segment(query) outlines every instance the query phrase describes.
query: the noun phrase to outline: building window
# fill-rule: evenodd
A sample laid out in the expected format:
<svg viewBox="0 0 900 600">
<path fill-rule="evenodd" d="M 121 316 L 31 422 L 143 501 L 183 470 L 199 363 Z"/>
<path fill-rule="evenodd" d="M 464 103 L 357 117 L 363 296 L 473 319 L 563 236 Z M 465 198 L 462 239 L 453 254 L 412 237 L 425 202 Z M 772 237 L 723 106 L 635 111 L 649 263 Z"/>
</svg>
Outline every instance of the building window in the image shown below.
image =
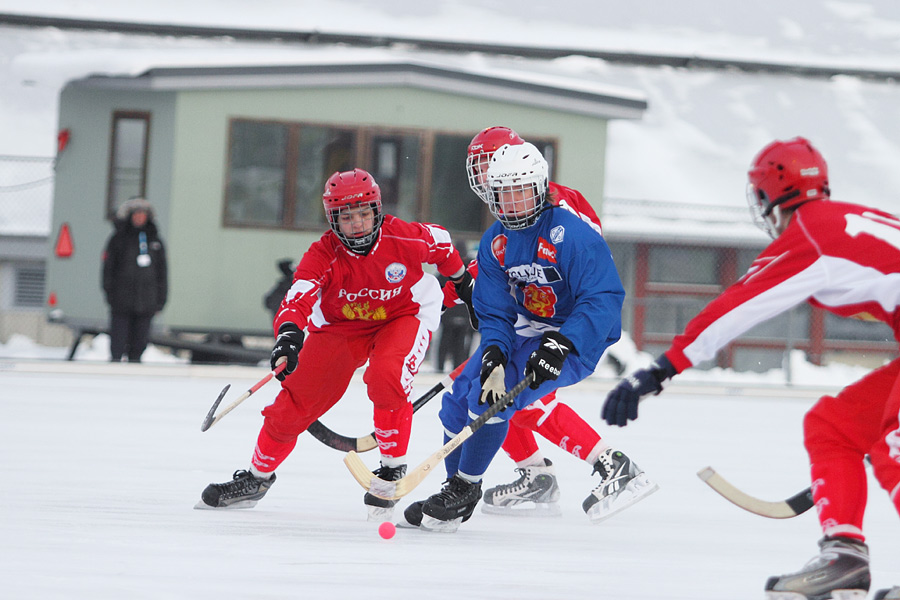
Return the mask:
<svg viewBox="0 0 900 600">
<path fill-rule="evenodd" d="M 649 276 L 648 281 L 654 283 L 667 283 L 689 285 L 719 285 L 719 268 L 720 258 L 716 248 L 681 247 L 667 246 L 655 246 L 650 248 L 649 259 Z"/>
<path fill-rule="evenodd" d="M 295 227 L 321 229 L 326 223 L 322 201 L 324 183 L 334 172 L 350 170 L 354 167 L 356 136 L 352 131 L 315 125 L 307 125 L 299 128 L 299 150 L 296 154 L 296 179 L 293 210 L 294 214 L 292 221 Z"/>
<path fill-rule="evenodd" d="M 15 267 L 15 279 L 13 305 L 19 308 L 42 308 L 44 304 L 45 280 L 45 268 L 41 265 L 20 266 Z"/>
<path fill-rule="evenodd" d="M 131 198 L 145 196 L 150 120 L 150 113 L 115 111 L 113 115 L 112 134 L 108 183 L 107 214 L 108 218 L 114 217 L 116 211 L 121 204 Z"/>
<path fill-rule="evenodd" d="M 226 222 L 234 224 L 261 225 L 281 225 L 285 214 L 284 193 L 285 189 L 287 149 L 289 132 L 287 126 L 277 123 L 234 121 L 232 125 L 229 149 L 229 176 L 227 182 L 225 217 Z"/>
<path fill-rule="evenodd" d="M 407 221 L 413 221 L 420 218 L 420 171 L 421 138 L 417 134 L 377 134 L 372 136 L 370 155 L 365 163 L 381 189 L 383 208 L 385 212 Z M 464 162 L 459 175 L 464 179 Z"/>
<path fill-rule="evenodd" d="M 317 231 L 327 227 L 321 200 L 325 181 L 332 173 L 359 167 L 370 172 L 380 186 L 385 212 L 408 221 L 436 222 L 448 228 L 461 241 L 478 239 L 491 220 L 486 206 L 469 190 L 464 167 L 469 137 L 424 130 L 336 126 L 319 124 L 233 119 L 230 123 L 224 214 L 224 224 L 232 226 L 255 226 Z M 545 139 L 536 141 L 552 165 L 556 154 L 554 141 Z"/>
<path fill-rule="evenodd" d="M 883 342 L 892 342 L 894 338 L 893 330 L 888 325 L 869 316 L 861 315 L 857 318 L 843 318 L 828 312 L 825 316 L 825 334 L 829 340 Z"/>
<path fill-rule="evenodd" d="M 432 157 L 432 173 L 429 198 L 430 202 L 430 220 L 446 227 L 452 231 L 475 232 L 483 232 L 488 226 L 488 212 L 485 205 L 478 196 L 471 191 L 464 170 L 464 164 L 470 137 L 446 135 L 435 135 Z"/>
</svg>

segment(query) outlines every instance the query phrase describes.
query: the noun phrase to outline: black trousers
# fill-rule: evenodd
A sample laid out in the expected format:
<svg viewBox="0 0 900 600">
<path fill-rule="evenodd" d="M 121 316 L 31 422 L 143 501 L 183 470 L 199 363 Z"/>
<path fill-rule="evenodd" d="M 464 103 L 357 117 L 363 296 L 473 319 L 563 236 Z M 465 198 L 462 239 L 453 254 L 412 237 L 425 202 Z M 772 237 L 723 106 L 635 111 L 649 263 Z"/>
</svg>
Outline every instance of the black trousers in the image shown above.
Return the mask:
<svg viewBox="0 0 900 600">
<path fill-rule="evenodd" d="M 466 317 L 462 322 L 455 320 L 446 320 L 442 325 L 435 364 L 437 372 L 444 372 L 446 362 L 449 358 L 451 362 L 450 370 L 463 363 L 470 355 L 470 349 L 473 332 Z"/>
<path fill-rule="evenodd" d="M 125 355 L 129 362 L 140 362 L 143 353 L 148 345 L 149 333 L 153 314 L 122 313 L 112 312 L 110 319 L 110 343 L 111 361 L 120 362 Z"/>
</svg>

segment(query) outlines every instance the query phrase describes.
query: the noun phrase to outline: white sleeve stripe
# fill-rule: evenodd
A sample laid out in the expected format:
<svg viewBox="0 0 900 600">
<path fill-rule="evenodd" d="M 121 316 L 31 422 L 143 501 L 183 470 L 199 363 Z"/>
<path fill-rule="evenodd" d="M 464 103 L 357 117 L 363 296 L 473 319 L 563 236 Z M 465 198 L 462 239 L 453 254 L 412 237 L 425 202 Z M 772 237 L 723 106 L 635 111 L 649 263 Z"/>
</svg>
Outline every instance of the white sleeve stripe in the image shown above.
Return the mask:
<svg viewBox="0 0 900 600">
<path fill-rule="evenodd" d="M 684 350 L 684 354 L 694 365 L 713 358 L 719 349 L 756 325 L 777 315 L 812 297 L 823 306 L 836 308 L 840 307 L 876 303 L 887 313 L 894 313 L 900 305 L 900 273 L 883 273 L 874 268 L 860 265 L 848 259 L 831 256 L 822 256 L 808 267 L 728 312 L 711 324 L 690 344 Z"/>
<path fill-rule="evenodd" d="M 821 259 L 829 275 L 827 288 L 812 295 L 822 305 L 835 307 L 875 302 L 888 313 L 894 312 L 900 304 L 900 273 L 883 273 L 874 268 L 860 265 L 848 259 L 826 256 Z"/>
<path fill-rule="evenodd" d="M 286 296 L 289 301 L 299 296 L 302 296 L 308 293 L 317 287 L 315 283 L 311 281 L 302 279 L 294 282 L 288 292 Z"/>
<path fill-rule="evenodd" d="M 810 297 L 810 291 L 819 288 L 827 279 L 819 260 L 810 266 L 731 310 L 705 328 L 684 350 L 684 354 L 693 365 L 712 359 L 721 348 L 753 327 L 799 304 Z"/>
</svg>

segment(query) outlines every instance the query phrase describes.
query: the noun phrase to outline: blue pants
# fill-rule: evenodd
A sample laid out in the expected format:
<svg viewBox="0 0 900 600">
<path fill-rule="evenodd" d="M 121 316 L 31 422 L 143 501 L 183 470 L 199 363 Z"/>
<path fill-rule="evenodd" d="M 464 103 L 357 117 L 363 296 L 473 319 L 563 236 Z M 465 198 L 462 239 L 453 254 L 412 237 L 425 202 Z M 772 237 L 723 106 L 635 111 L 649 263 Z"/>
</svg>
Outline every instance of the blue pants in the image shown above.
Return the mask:
<svg viewBox="0 0 900 600">
<path fill-rule="evenodd" d="M 527 406 L 558 388 L 575 384 L 592 373 L 593 369 L 586 366 L 577 355 L 569 355 L 559 377 L 556 381 L 546 381 L 535 390 L 527 388 L 515 398 L 514 405 L 500 412 L 477 431 L 459 448 L 446 458 L 445 465 L 449 477 L 459 472 L 473 479 L 481 478 L 505 439 L 509 420 L 515 412 Z M 445 431 L 445 442 L 460 432 L 470 422 L 486 410 L 489 406 L 478 404 L 481 392 L 480 374 L 483 347 L 479 346 L 474 355 L 454 382 L 450 391 L 444 394 L 439 415 Z M 540 337 L 529 338 L 516 336 L 516 344 L 505 368 L 505 383 L 507 391 L 523 379 L 525 366 L 529 356 L 540 344 Z"/>
</svg>

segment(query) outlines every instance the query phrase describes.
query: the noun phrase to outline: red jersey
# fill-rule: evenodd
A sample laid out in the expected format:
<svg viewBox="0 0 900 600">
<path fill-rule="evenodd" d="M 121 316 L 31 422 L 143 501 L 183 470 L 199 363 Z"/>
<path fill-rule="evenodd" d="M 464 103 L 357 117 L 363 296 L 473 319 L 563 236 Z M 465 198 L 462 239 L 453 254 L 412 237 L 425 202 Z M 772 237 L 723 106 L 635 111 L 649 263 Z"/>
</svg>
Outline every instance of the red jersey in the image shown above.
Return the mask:
<svg viewBox="0 0 900 600">
<path fill-rule="evenodd" d="M 887 213 L 862 206 L 817 199 L 797 208 L 786 230 L 760 254 L 744 276 L 703 309 L 674 340 L 666 355 L 678 372 L 711 358 L 725 345 L 754 326 L 806 301 L 840 316 L 883 321 L 893 328 L 896 338 L 900 338 L 900 220 Z"/>
<path fill-rule="evenodd" d="M 359 255 L 348 250 L 332 231 L 325 233 L 302 257 L 295 272 L 292 286 L 286 295 L 273 323 L 276 334 L 281 324 L 291 322 L 312 332 L 329 327 L 341 327 L 349 331 L 368 331 L 400 316 L 416 316 L 433 332 L 439 324 L 442 295 L 437 279 L 423 270 L 422 263 L 434 264 L 441 274 L 448 277 L 459 272 L 463 264 L 447 230 L 437 225 L 407 222 L 390 215 L 385 215 L 377 241 L 367 255 Z"/>
<path fill-rule="evenodd" d="M 566 187 L 553 182 L 549 182 L 549 197 L 551 204 L 564 208 L 577 215 L 599 233 L 602 234 L 601 223 L 596 213 L 593 208 L 580 192 L 571 188 Z"/>
</svg>

